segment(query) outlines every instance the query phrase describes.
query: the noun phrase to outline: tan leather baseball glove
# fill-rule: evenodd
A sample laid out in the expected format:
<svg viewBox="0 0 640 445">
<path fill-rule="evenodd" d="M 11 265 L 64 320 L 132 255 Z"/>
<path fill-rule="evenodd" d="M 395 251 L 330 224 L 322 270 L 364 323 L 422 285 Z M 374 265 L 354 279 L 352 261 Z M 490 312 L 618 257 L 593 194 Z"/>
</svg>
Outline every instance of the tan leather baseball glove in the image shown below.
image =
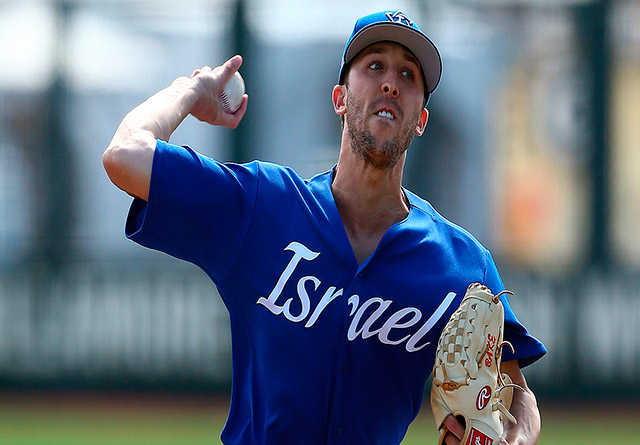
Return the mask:
<svg viewBox="0 0 640 445">
<path fill-rule="evenodd" d="M 504 309 L 499 297 L 504 291 L 494 296 L 489 288 L 479 283 L 473 283 L 468 288 L 458 309 L 452 314 L 439 339 L 433 371 L 433 380 L 431 390 L 431 407 L 439 433 L 438 445 L 442 443 L 447 430 L 443 423 L 444 419 L 450 414 L 458 418 L 465 426 L 465 432 L 461 441 L 462 445 L 497 445 L 503 432 L 503 419 L 516 423 L 515 419 L 508 410 L 511 404 L 514 385 L 506 374 L 500 374 L 501 349 L 504 344 L 511 345 L 503 341 L 504 317 Z"/>
</svg>

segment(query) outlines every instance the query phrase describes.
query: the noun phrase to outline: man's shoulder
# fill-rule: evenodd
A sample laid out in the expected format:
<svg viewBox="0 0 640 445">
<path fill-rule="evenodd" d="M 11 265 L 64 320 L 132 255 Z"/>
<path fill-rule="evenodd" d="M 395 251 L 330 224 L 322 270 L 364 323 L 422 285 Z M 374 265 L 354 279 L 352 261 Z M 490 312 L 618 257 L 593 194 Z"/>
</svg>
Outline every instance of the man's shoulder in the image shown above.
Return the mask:
<svg viewBox="0 0 640 445">
<path fill-rule="evenodd" d="M 255 160 L 241 163 L 231 162 L 226 162 L 222 163 L 225 169 L 235 173 L 242 172 L 247 175 L 254 176 L 263 186 L 268 183 L 278 187 L 286 187 L 292 183 L 297 183 L 305 181 L 290 167 L 272 162 L 260 160 Z"/>
<path fill-rule="evenodd" d="M 271 200 L 278 196 L 284 199 L 290 199 L 303 201 L 308 204 L 320 200 L 326 204 L 330 201 L 331 189 L 331 170 L 317 174 L 310 178 L 304 178 L 293 168 L 282 164 L 259 160 L 249 162 L 230 169 L 238 168 L 251 173 L 256 181 L 258 196 Z"/>
<path fill-rule="evenodd" d="M 431 203 L 417 195 L 407 190 L 405 190 L 412 207 L 416 210 L 415 214 L 421 225 L 427 223 L 432 231 L 436 231 L 440 237 L 444 238 L 451 242 L 461 243 L 485 253 L 486 249 L 478 240 L 478 239 L 465 228 L 445 217 L 435 209 Z"/>
<path fill-rule="evenodd" d="M 248 168 L 259 172 L 264 175 L 278 177 L 289 178 L 296 181 L 308 182 L 316 180 L 320 178 L 331 172 L 324 172 L 318 173 L 309 179 L 305 178 L 298 173 L 293 167 L 270 161 L 266 161 L 257 159 L 240 165 L 242 165 Z"/>
</svg>

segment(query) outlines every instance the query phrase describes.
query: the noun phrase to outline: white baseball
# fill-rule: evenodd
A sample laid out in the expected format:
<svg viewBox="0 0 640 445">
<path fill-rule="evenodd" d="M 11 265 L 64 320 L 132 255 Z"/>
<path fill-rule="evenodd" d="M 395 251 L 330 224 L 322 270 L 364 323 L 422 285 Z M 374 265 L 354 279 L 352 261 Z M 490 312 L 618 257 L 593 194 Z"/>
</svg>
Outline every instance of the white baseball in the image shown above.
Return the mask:
<svg viewBox="0 0 640 445">
<path fill-rule="evenodd" d="M 233 113 L 240 107 L 245 91 L 245 84 L 243 78 L 237 70 L 226 84 L 220 95 L 220 102 L 223 109 L 228 113 Z"/>
</svg>

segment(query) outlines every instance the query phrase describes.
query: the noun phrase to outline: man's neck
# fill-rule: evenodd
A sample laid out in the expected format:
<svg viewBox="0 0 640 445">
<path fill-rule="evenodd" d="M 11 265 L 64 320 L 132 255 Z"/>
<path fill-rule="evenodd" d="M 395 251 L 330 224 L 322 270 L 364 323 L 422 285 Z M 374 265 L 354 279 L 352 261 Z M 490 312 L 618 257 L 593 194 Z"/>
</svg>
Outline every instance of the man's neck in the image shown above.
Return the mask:
<svg viewBox="0 0 640 445">
<path fill-rule="evenodd" d="M 374 251 L 380 240 L 389 227 L 405 218 L 409 211 L 409 204 L 401 186 L 405 156 L 404 154 L 396 166 L 388 170 L 383 170 L 372 167 L 349 151 L 342 150 L 332 185 L 332 192 L 344 226 L 359 264 Z"/>
</svg>

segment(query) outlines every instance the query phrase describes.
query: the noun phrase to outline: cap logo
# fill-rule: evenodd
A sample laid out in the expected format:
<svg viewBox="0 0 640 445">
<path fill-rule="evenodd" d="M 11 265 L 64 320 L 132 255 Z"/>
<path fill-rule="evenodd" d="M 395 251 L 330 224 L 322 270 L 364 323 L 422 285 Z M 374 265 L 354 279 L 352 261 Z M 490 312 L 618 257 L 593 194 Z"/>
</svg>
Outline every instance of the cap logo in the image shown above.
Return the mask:
<svg viewBox="0 0 640 445">
<path fill-rule="evenodd" d="M 389 21 L 401 24 L 408 26 L 413 26 L 413 21 L 409 18 L 400 10 L 397 11 L 393 13 L 389 12 L 385 13 L 385 14 Z"/>
</svg>

